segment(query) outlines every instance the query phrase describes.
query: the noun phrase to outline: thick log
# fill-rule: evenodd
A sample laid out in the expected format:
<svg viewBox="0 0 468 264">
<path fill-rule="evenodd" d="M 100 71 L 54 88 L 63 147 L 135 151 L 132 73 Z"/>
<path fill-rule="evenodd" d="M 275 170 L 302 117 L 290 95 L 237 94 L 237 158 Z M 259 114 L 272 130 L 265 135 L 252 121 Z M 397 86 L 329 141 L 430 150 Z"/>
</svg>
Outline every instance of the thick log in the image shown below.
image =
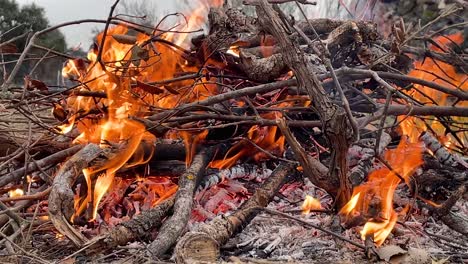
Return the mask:
<svg viewBox="0 0 468 264">
<path fill-rule="evenodd" d="M 281 186 L 286 176 L 293 172 L 294 168 L 294 164 L 288 163 L 281 163 L 272 173 L 270 177 L 265 182 L 262 187 L 257 189 L 253 196 L 238 209 L 233 215 L 223 218 L 218 217 L 208 223 L 202 224 L 196 229 L 184 235 L 177 244 L 175 250 L 176 261 L 179 263 L 193 263 L 197 261 L 205 261 L 209 263 L 215 262 L 219 256 L 220 247 L 233 235 L 240 230 L 241 226 L 246 226 L 256 215 L 259 211 L 255 208 L 267 206 L 278 190 Z"/>
<path fill-rule="evenodd" d="M 165 222 L 162 226 L 156 239 L 149 245 L 148 250 L 153 258 L 158 259 L 176 242 L 177 238 L 181 235 L 189 220 L 192 208 L 194 195 L 197 183 L 214 154 L 214 147 L 207 148 L 199 152 L 193 159 L 192 163 L 186 172 L 179 177 L 179 184 L 175 200 L 173 215 L 168 219 Z"/>
<path fill-rule="evenodd" d="M 67 237 L 78 247 L 82 246 L 87 240 L 84 236 L 76 230 L 70 225 L 69 220 L 73 213 L 74 205 L 73 201 L 74 195 L 72 185 L 83 169 L 89 167 L 90 163 L 103 153 L 103 151 L 97 144 L 89 144 L 74 155 L 63 164 L 54 179 L 48 201 L 50 219 L 59 232 Z"/>
<path fill-rule="evenodd" d="M 451 212 L 448 214 L 440 217 L 443 223 L 455 231 L 463 235 L 468 236 L 468 219 L 466 215 L 463 215 L 459 213 Z"/>
<path fill-rule="evenodd" d="M 160 140 L 156 142 L 154 153 L 152 159 L 153 160 L 185 160 L 186 150 L 184 145 L 183 142 L 179 141 L 169 140 Z"/>
</svg>

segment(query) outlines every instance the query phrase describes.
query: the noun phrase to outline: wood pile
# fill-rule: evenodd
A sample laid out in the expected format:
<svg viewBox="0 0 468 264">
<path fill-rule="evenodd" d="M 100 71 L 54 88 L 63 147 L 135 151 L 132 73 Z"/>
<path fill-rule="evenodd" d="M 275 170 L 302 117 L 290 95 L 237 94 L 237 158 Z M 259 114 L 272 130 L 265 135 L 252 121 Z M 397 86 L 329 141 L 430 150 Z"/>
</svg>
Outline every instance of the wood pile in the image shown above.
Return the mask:
<svg viewBox="0 0 468 264">
<path fill-rule="evenodd" d="M 11 83 L 37 37 L 64 26 L 83 22 L 75 21 L 34 33 L 2 87 L 0 150 L 0 215 L 2 258 L 6 261 L 47 263 L 51 261 L 137 262 L 172 261 L 179 263 L 213 263 L 221 259 L 238 263 L 271 263 L 263 259 L 274 258 L 278 261 L 388 261 L 393 258 L 400 263 L 423 263 L 443 259 L 462 262 L 467 260 L 468 208 L 466 201 L 468 121 L 467 55 L 461 47 L 467 43 L 461 29 L 467 22 L 434 28 L 437 21 L 466 13 L 466 4 L 456 2 L 446 6 L 438 17 L 424 25 L 408 24 L 399 19 L 387 33 L 371 21 L 307 17 L 302 7 L 310 1 L 264 0 L 245 0 L 244 4 L 255 8 L 255 16 L 250 16 L 226 3 L 213 3 L 207 16 L 208 31 L 202 34 L 191 28 L 164 27 L 164 21 L 152 27 L 125 20 L 113 14 L 117 1 L 87 58 L 70 58 L 62 71 L 69 85 L 57 87 L 26 76 L 23 88 Z M 302 16 L 293 18 L 280 9 L 284 3 L 295 4 Z M 413 246 L 423 239 L 426 250 Z M 431 251 L 436 245 L 444 249 L 438 252 Z"/>
</svg>

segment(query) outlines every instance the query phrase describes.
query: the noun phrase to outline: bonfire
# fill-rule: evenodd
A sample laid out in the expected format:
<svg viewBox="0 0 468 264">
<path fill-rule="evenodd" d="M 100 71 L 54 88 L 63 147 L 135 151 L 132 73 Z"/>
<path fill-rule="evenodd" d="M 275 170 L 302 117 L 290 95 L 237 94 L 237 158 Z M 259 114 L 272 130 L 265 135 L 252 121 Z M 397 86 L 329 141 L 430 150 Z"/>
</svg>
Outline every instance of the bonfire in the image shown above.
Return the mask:
<svg viewBox="0 0 468 264">
<path fill-rule="evenodd" d="M 36 38 L 58 28 L 83 21 L 72 22 L 34 33 L 2 88 L 10 93 L 1 101 L 0 112 L 21 114 L 30 120 L 27 134 L 2 154 L 0 168 L 2 257 L 5 261 L 46 263 L 50 261 L 121 262 L 172 261 L 183 263 L 228 261 L 235 263 L 256 263 L 260 261 L 294 261 L 306 263 L 332 261 L 394 261 L 398 263 L 467 262 L 468 207 L 466 203 L 468 104 L 466 37 L 461 30 L 467 22 L 447 24 L 449 19 L 458 19 L 467 7 L 460 1 L 440 7 L 440 15 L 426 25 L 405 22 L 403 18 L 371 19 L 383 14 L 386 4 L 374 0 L 352 5 L 339 1 L 341 7 L 355 19 L 317 18 L 307 11 L 324 2 L 273 0 L 245 0 L 244 5 L 256 11 L 248 15 L 227 1 L 201 0 L 196 9 L 179 14 L 170 14 L 151 26 L 114 15 L 118 0 L 85 58 L 66 55 L 59 88 L 27 75 L 23 87 L 16 87 L 12 82 L 27 54 L 34 49 Z M 5 145 L 11 141 L 11 135 L 0 138 Z M 294 14 L 287 14 L 284 4 L 294 9 Z"/>
</svg>

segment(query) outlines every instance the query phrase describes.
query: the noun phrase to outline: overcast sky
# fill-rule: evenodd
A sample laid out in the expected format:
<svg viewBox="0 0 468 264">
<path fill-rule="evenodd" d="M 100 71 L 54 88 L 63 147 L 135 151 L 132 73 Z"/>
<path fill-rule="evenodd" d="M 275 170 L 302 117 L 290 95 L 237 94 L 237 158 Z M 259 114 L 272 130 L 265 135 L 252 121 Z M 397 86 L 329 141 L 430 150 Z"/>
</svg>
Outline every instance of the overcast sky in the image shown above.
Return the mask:
<svg viewBox="0 0 468 264">
<path fill-rule="evenodd" d="M 20 5 L 34 3 L 44 8 L 51 25 L 82 19 L 106 19 L 109 13 L 111 7 L 115 0 L 16 0 Z M 209 4 L 217 0 L 190 0 L 186 1 L 176 0 L 121 0 L 118 7 L 122 8 L 125 3 L 132 5 L 138 5 L 138 3 L 145 3 L 147 8 L 138 8 L 161 19 L 165 14 L 177 12 L 187 13 L 196 9 L 202 5 L 206 6 L 207 13 Z M 75 47 L 81 44 L 82 48 L 87 51 L 90 46 L 93 35 L 92 30 L 97 28 L 103 30 L 104 24 L 86 24 L 74 25 L 62 28 L 61 31 L 65 34 L 67 41 L 68 47 Z M 312 17 L 322 17 L 326 16 L 333 17 L 339 16 L 329 14 L 329 10 L 337 10 L 337 6 L 340 1 L 346 3 L 351 7 L 351 3 L 358 0 L 317 0 L 317 6 L 306 6 L 306 12 Z M 187 1 L 191 7 L 185 7 L 185 10 L 181 10 L 180 4 Z M 132 14 L 135 15 L 145 15 L 143 14 Z M 179 7 L 175 6 L 179 3 Z"/>
<path fill-rule="evenodd" d="M 21 4 L 26 4 L 35 3 L 45 9 L 47 17 L 52 25 L 79 19 L 106 19 L 109 13 L 111 5 L 113 4 L 115 0 L 15 0 Z M 103 29 L 103 25 L 91 24 L 81 24 L 79 25 L 74 25 L 63 28 L 60 30 L 65 34 L 69 48 L 70 47 L 75 47 L 81 43 L 84 50 L 87 50 L 91 43 L 93 35 L 91 31 L 95 28 Z M 162 14 L 175 11 L 174 1 L 162 0 L 145 0 L 148 1 L 152 1 L 157 8 L 158 12 Z M 130 1 L 143 1 L 141 0 L 127 0 Z"/>
</svg>

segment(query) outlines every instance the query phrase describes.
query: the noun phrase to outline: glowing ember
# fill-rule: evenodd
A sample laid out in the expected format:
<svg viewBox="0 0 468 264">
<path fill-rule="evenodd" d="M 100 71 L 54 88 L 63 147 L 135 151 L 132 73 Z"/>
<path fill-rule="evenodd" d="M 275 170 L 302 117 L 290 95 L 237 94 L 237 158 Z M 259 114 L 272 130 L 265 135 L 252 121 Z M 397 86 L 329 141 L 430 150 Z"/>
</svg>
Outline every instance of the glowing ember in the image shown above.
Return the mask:
<svg viewBox="0 0 468 264">
<path fill-rule="evenodd" d="M 344 206 L 340 212 L 347 220 L 357 215 L 362 215 L 365 219 L 369 219 L 361 232 L 362 240 L 368 236 L 372 236 L 377 245 L 381 245 L 392 230 L 397 220 L 398 215 L 393 208 L 393 196 L 395 191 L 401 180 L 397 175 L 401 176 L 408 185 L 409 178 L 416 169 L 423 163 L 422 158 L 422 146 L 418 143 L 408 143 L 403 137 L 398 147 L 394 149 L 386 151 L 384 157 L 394 171 L 387 168 L 383 168 L 373 171 L 368 177 L 368 182 L 354 188 L 352 197 L 348 203 Z"/>
<path fill-rule="evenodd" d="M 307 195 L 302 205 L 302 213 L 305 214 L 309 214 L 311 210 L 316 210 L 323 209 L 319 200 L 311 196 Z"/>
<path fill-rule="evenodd" d="M 8 191 L 9 197 L 19 197 L 24 195 L 24 191 L 22 189 L 18 188 L 13 190 Z"/>
</svg>

